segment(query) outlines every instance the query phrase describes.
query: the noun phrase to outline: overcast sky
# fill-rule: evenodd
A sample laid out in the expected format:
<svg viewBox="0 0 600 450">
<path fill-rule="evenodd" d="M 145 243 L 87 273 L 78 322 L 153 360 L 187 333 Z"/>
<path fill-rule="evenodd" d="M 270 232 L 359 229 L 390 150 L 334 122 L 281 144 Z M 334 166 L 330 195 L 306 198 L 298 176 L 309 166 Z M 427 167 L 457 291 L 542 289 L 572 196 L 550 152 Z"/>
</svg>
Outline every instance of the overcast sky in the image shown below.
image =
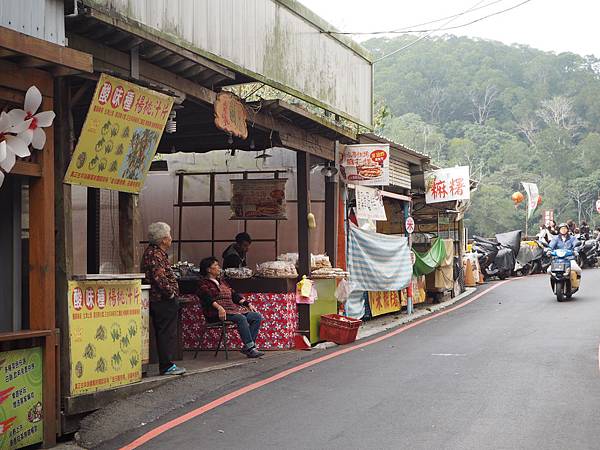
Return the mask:
<svg viewBox="0 0 600 450">
<path fill-rule="evenodd" d="M 600 57 L 600 2 L 596 0 L 533 0 L 513 10 L 466 27 L 445 32 L 455 34 L 496 40 L 508 44 L 517 43 L 548 51 L 561 52 L 568 51 L 585 55 L 593 54 Z M 460 17 L 447 26 L 455 26 L 510 7 L 522 2 L 521 0 L 429 0 L 299 0 L 304 4 L 341 31 L 362 31 L 366 32 L 398 29 L 460 13 L 476 6 L 491 5 Z M 444 21 L 426 26 L 426 28 L 436 28 L 442 25 Z M 371 36 L 355 36 L 355 40 L 363 40 Z"/>
</svg>

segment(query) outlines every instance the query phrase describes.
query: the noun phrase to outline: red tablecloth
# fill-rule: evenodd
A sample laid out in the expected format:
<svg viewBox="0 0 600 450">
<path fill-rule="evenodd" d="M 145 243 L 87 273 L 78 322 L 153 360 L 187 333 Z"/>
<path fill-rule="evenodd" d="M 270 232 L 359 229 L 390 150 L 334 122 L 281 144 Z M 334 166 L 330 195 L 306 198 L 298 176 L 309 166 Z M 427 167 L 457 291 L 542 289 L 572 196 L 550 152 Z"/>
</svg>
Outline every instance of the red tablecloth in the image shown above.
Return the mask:
<svg viewBox="0 0 600 450">
<path fill-rule="evenodd" d="M 285 350 L 294 348 L 294 338 L 297 328 L 298 320 L 295 293 L 253 293 L 242 295 L 251 301 L 256 308 L 264 317 L 256 344 L 262 350 Z M 217 329 L 206 330 L 206 323 L 199 303 L 192 303 L 184 306 L 182 310 L 182 338 L 184 350 L 193 350 L 197 349 L 210 350 L 216 349 L 221 331 Z M 239 349 L 243 346 L 235 327 L 228 332 L 228 347 L 232 349 Z"/>
</svg>

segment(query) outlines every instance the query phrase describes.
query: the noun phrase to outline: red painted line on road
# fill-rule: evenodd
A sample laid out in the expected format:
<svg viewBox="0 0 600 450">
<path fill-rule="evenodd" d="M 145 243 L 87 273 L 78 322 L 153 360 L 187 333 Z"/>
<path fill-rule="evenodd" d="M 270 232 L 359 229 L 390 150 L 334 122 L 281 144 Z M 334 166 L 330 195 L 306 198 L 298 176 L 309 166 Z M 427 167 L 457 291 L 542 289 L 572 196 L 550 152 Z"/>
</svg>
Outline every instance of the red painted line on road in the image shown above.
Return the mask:
<svg viewBox="0 0 600 450">
<path fill-rule="evenodd" d="M 155 428 L 147 432 L 130 443 L 120 448 L 120 450 L 133 450 L 137 448 L 162 434 L 190 420 L 216 408 L 236 398 L 286 377 L 307 368 L 356 350 L 366 347 L 390 338 L 426 322 L 464 307 L 511 280 L 505 280 L 494 285 L 484 291 L 465 301 L 455 306 L 443 310 L 437 313 L 412 322 L 407 325 L 378 337 L 353 346 L 341 349 L 291 368 L 278 373 L 272 376 L 234 391 Z"/>
</svg>

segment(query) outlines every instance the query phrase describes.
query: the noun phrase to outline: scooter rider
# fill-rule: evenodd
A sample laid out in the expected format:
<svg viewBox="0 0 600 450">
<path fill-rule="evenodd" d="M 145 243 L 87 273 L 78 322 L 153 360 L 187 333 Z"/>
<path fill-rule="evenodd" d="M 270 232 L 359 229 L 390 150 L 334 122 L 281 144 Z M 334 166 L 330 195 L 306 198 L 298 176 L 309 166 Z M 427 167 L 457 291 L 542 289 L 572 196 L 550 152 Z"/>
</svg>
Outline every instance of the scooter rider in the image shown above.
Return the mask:
<svg viewBox="0 0 600 450">
<path fill-rule="evenodd" d="M 576 247 L 577 248 L 579 244 L 578 239 L 570 234 L 569 227 L 567 223 L 561 223 L 559 226 L 559 235 L 554 238 L 550 243 L 549 247 L 550 251 L 558 249 L 570 250 L 574 252 L 575 256 L 577 253 Z M 574 257 L 570 260 L 571 268 L 576 274 L 580 280 L 582 272 Z"/>
</svg>

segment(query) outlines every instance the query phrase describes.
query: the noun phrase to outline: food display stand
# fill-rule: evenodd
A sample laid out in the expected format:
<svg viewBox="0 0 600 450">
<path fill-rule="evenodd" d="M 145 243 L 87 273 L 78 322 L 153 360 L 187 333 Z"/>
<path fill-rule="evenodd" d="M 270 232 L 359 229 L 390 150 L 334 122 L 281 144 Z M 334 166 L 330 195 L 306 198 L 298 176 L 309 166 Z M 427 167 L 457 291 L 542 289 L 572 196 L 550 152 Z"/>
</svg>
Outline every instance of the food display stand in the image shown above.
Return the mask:
<svg viewBox="0 0 600 450">
<path fill-rule="evenodd" d="M 297 329 L 298 317 L 295 294 L 296 279 L 251 277 L 247 279 L 227 279 L 228 284 L 245 298 L 250 301 L 263 316 L 264 320 L 256 344 L 262 350 L 286 350 L 294 348 L 294 339 Z M 208 350 L 215 349 L 219 341 L 219 330 L 207 329 L 200 300 L 183 302 L 180 315 L 180 345 L 183 350 Z M 193 294 L 199 277 L 189 276 L 182 277 L 179 281 L 182 294 Z M 239 349 L 243 346 L 237 331 L 228 336 L 228 341 L 230 348 Z"/>
</svg>

